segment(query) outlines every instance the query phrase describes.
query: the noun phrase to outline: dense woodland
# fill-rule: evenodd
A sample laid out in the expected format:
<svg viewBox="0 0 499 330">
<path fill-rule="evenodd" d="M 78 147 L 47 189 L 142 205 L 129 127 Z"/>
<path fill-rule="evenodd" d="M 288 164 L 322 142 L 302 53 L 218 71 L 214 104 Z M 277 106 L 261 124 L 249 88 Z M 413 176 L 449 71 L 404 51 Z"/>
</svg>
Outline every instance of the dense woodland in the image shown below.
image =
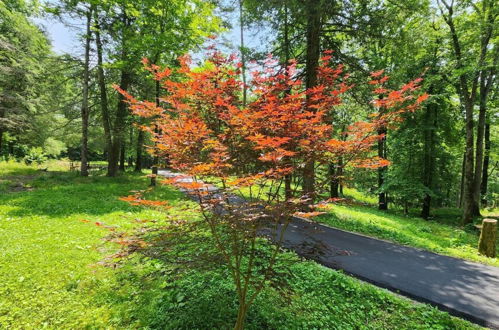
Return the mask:
<svg viewBox="0 0 499 330">
<path fill-rule="evenodd" d="M 426 275 L 440 269 L 436 277 L 451 276 L 447 282 L 475 291 L 460 300 L 484 299 L 481 308 L 489 306 L 498 265 L 497 226 L 496 216 L 499 200 L 499 3 L 495 0 L 141 0 L 0 0 L 0 282 L 0 327 L 133 328 L 230 328 L 268 328 L 297 328 L 450 329 L 475 327 L 426 305 L 415 305 L 341 273 L 321 258 L 356 255 L 328 243 L 334 242 L 332 227 L 442 254 L 426 258 L 420 250 Z M 432 298 L 422 300 L 486 326 L 499 319 L 450 308 L 433 298 L 450 288 L 434 289 L 431 277 L 426 284 Z M 76 47 L 63 53 L 52 45 L 48 21 L 66 25 Z M 442 266 L 445 255 L 481 263 L 463 265 L 455 274 Z M 310 218 L 317 219 L 316 225 L 329 235 L 324 242 L 306 234 Z M 476 289 L 485 268 L 491 287 Z M 451 278 L 473 266 L 464 279 Z M 293 234 L 286 236 L 289 223 L 295 224 Z M 370 281 L 369 275 L 351 274 Z M 290 244 L 298 236 L 303 242 Z"/>
</svg>

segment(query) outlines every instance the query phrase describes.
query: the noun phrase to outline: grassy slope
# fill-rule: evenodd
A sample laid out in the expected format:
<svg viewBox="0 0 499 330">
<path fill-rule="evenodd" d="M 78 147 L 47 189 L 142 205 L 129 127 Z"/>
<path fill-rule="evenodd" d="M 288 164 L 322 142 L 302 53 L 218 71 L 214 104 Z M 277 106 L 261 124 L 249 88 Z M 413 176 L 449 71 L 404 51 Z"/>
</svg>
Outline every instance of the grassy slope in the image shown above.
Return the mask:
<svg viewBox="0 0 499 330">
<path fill-rule="evenodd" d="M 400 210 L 380 211 L 376 209 L 377 199 L 373 196 L 368 196 L 354 189 L 345 187 L 344 192 L 345 196 L 350 202 L 341 202 L 329 205 L 321 211 L 327 211 L 324 215 L 314 218 L 314 220 L 340 229 L 364 234 L 373 237 L 379 238 L 406 245 L 424 249 L 446 255 L 483 263 L 499 267 L 499 258 L 488 258 L 478 254 L 479 231 L 473 227 L 463 228 L 461 224 L 461 211 L 457 209 L 432 209 L 433 218 L 429 222 L 418 216 L 418 210 L 408 215 L 404 215 Z M 237 192 L 246 198 L 250 197 L 249 189 L 245 187 Z M 485 215 L 493 214 L 497 215 L 496 211 L 485 211 Z M 264 198 L 268 189 L 263 189 L 263 194 L 257 197 Z M 213 181 L 218 187 L 217 181 Z M 499 256 L 499 244 L 497 250 Z"/>
<path fill-rule="evenodd" d="M 460 222 L 462 213 L 457 209 L 440 209 L 432 210 L 433 218 L 429 221 L 424 220 L 415 213 L 406 216 L 399 211 L 379 211 L 373 205 L 377 201 L 352 189 L 346 189 L 345 195 L 363 203 L 329 205 L 326 210 L 328 213 L 314 219 L 320 222 L 345 230 L 362 233 L 370 236 L 380 238 L 407 245 L 425 249 L 442 254 L 496 266 L 499 266 L 499 258 L 489 258 L 479 255 L 477 250 L 479 233 L 474 227 L 463 228 Z M 499 256 L 499 245 L 497 249 Z"/>
<path fill-rule="evenodd" d="M 68 172 L 39 173 L 36 169 L 14 164 L 0 163 L 0 179 L 5 181 L 0 188 L 0 300 L 0 328 L 138 328 L 230 328 L 234 319 L 235 300 L 233 287 L 224 267 L 216 263 L 207 269 L 173 263 L 173 259 L 197 258 L 210 248 L 203 229 L 194 233 L 191 243 L 183 242 L 165 250 L 155 239 L 156 250 L 162 253 L 136 254 L 117 269 L 103 267 L 98 262 L 118 248 L 102 239 L 110 232 L 91 223 L 97 221 L 114 226 L 119 230 L 134 231 L 140 226 L 134 219 L 158 219 L 160 223 L 168 221 L 164 213 L 131 206 L 117 199 L 132 190 L 146 187 L 147 178 L 129 175 L 114 179 L 102 177 L 80 178 Z M 276 277 L 282 290 L 271 288 L 265 290 L 252 309 L 248 320 L 248 328 L 308 329 L 312 328 L 433 329 L 473 328 L 471 324 L 451 317 L 426 305 L 417 304 L 313 263 L 300 261 L 292 254 L 293 263 L 279 261 Z M 192 221 L 196 220 L 195 205 L 170 188 L 160 187 L 150 197 L 168 200 L 173 207 L 167 213 Z M 24 186 L 35 190 L 10 192 L 11 182 L 26 181 Z M 91 220 L 87 224 L 79 220 Z"/>
</svg>

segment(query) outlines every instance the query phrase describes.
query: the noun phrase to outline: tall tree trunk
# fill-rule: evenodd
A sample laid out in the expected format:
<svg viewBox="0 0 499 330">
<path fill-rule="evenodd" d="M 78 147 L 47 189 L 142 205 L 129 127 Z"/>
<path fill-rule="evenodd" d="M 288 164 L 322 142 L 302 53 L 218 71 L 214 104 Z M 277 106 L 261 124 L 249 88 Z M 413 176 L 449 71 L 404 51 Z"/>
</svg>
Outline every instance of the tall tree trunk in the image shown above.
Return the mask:
<svg viewBox="0 0 499 330">
<path fill-rule="evenodd" d="M 290 56 L 289 33 L 288 10 L 288 5 L 287 0 L 284 0 L 284 34 L 283 38 L 284 60 L 284 67 L 288 67 L 286 66 L 289 65 Z M 293 197 L 292 184 L 292 174 L 287 174 L 284 179 L 285 183 L 285 200 L 289 200 Z M 286 75 L 289 73 L 286 69 Z"/>
<path fill-rule="evenodd" d="M 108 176 L 113 177 L 118 174 L 119 166 L 120 150 L 124 139 L 126 122 L 126 118 L 128 114 L 127 104 L 125 102 L 125 98 L 119 93 L 118 98 L 117 110 L 115 120 L 113 127 L 113 137 L 109 157 Z M 122 21 L 123 21 L 121 47 L 121 59 L 125 64 L 127 59 L 126 36 L 126 29 L 129 24 L 128 17 L 124 11 Z M 121 69 L 120 80 L 120 88 L 125 91 L 128 90 L 131 80 L 131 74 L 126 66 Z"/>
<path fill-rule="evenodd" d="M 435 142 L 436 120 L 436 110 L 437 104 L 431 103 L 426 106 L 424 129 L 424 146 L 423 179 L 423 183 L 427 190 L 431 191 L 433 187 L 433 180 L 432 180 L 434 172 L 434 150 Z M 425 219 L 428 219 L 430 215 L 431 205 L 431 195 L 427 192 L 424 197 L 422 206 L 421 217 Z M 429 90 L 430 95 L 434 93 L 433 86 L 431 86 Z"/>
<path fill-rule="evenodd" d="M 474 205 L 474 138 L 473 125 L 474 127 L 473 118 L 473 104 L 467 104 L 466 109 L 466 123 L 465 127 L 466 133 L 466 148 L 464 180 L 463 208 L 464 206 L 463 215 L 463 224 L 473 223 Z"/>
<path fill-rule="evenodd" d="M 118 174 L 119 166 L 120 152 L 124 139 L 124 134 L 126 123 L 126 119 L 128 112 L 126 103 L 123 96 L 120 93 L 118 96 L 118 103 L 117 108 L 116 117 L 113 130 L 113 139 L 111 149 L 109 155 L 109 159 L 108 176 L 114 177 Z M 126 70 L 127 69 L 122 69 L 120 83 L 120 88 L 126 91 L 129 87 L 131 76 Z"/>
<path fill-rule="evenodd" d="M 480 95 L 479 114 L 477 126 L 476 148 L 475 151 L 474 179 L 473 184 L 474 186 L 473 191 L 474 195 L 473 200 L 473 216 L 480 216 L 480 186 L 482 177 L 483 163 L 483 152 L 484 138 L 485 128 L 486 106 L 486 96 L 484 95 L 485 91 L 485 87 L 482 78 L 480 85 Z"/>
<path fill-rule="evenodd" d="M 97 65 L 98 82 L 100 94 L 101 115 L 103 123 L 104 134 L 105 140 L 105 145 L 106 155 L 108 163 L 108 175 L 109 173 L 109 161 L 110 153 L 112 146 L 111 125 L 111 121 L 109 111 L 107 93 L 104 70 L 103 65 L 103 50 L 101 37 L 100 32 L 100 25 L 97 11 L 96 10 L 94 15 L 95 25 L 95 36 L 97 55 Z"/>
<path fill-rule="evenodd" d="M 86 25 L 85 48 L 84 62 L 83 85 L 83 95 L 81 112 L 82 124 L 82 133 L 81 158 L 81 166 L 80 170 L 81 176 L 88 176 L 88 133 L 89 111 L 88 99 L 89 89 L 89 71 L 90 51 L 91 33 L 91 29 L 92 7 L 90 7 L 86 14 Z"/>
<path fill-rule="evenodd" d="M 143 161 L 143 153 L 144 135 L 144 131 L 141 129 L 139 129 L 137 138 L 136 153 L 136 162 L 134 171 L 136 172 L 140 172 L 142 171 Z"/>
<path fill-rule="evenodd" d="M 385 180 L 385 176 L 387 171 L 387 167 L 381 167 L 377 169 L 378 181 L 378 210 L 387 210 L 388 206 L 387 195 L 385 191 L 382 191 Z M 377 134 L 384 137 L 378 140 L 377 145 L 377 149 L 378 157 L 386 159 L 387 157 L 386 142 L 387 126 L 381 125 L 378 129 Z M 383 116 L 385 110 L 383 106 L 379 110 L 379 117 Z M 379 98 L 382 98 L 381 94 Z"/>
<path fill-rule="evenodd" d="M 133 134 L 134 128 L 133 130 L 133 125 L 130 125 L 129 140 L 129 145 L 131 149 L 133 145 Z M 128 167 L 133 167 L 133 157 L 131 152 L 130 155 L 127 159 L 128 163 Z"/>
<path fill-rule="evenodd" d="M 385 136 L 378 141 L 378 157 L 385 158 L 385 160 L 387 156 L 386 149 L 386 136 L 387 130 L 384 126 L 379 129 L 377 133 Z M 378 210 L 387 210 L 388 208 L 387 193 L 381 190 L 378 194 Z M 387 168 L 385 167 L 379 167 L 377 173 L 378 171 L 378 189 L 382 189 L 385 179 Z"/>
<path fill-rule="evenodd" d="M 311 0 L 307 2 L 307 20 L 306 43 L 307 41 L 306 50 L 306 68 L 305 66 L 306 74 L 306 87 L 307 89 L 315 87 L 317 84 L 317 70 L 320 53 L 320 39 L 321 25 L 320 0 Z M 303 177 L 303 193 L 313 200 L 315 192 L 315 169 L 314 160 L 308 160 L 304 166 Z M 307 98 L 307 103 L 311 101 Z"/>
<path fill-rule="evenodd" d="M 495 77 L 496 67 L 499 61 L 499 52 L 496 52 L 497 56 L 494 60 L 494 64 L 491 69 L 482 71 L 480 78 L 480 83 L 479 114 L 477 129 L 476 156 L 475 165 L 474 188 L 474 216 L 480 216 L 480 209 L 481 197 L 480 199 L 482 185 L 484 161 L 484 141 L 487 119 L 487 105 L 488 95 L 491 89 Z M 490 143 L 490 130 L 489 132 L 489 145 Z"/>
<path fill-rule="evenodd" d="M 341 184 L 341 178 L 343 174 L 343 158 L 341 155 L 336 163 L 333 162 L 329 164 L 329 168 L 330 190 L 330 198 L 337 198 L 343 195 L 343 188 Z M 346 128 L 344 125 L 341 130 L 341 138 L 344 142 L 347 138 L 347 136 L 345 133 Z M 332 119 L 330 123 L 332 126 Z"/>
<path fill-rule="evenodd" d="M 244 33 L 244 19 L 243 4 L 243 0 L 239 0 L 239 8 L 240 30 L 240 44 L 241 62 L 242 64 L 241 71 L 243 83 L 243 106 L 246 106 L 247 102 L 247 97 L 246 74 L 246 56 L 245 52 Z"/>
<path fill-rule="evenodd" d="M 487 199 L 486 199 L 488 184 L 488 175 L 490 159 L 490 150 L 491 146 L 490 135 L 490 118 L 491 117 L 487 116 L 484 135 L 485 141 L 485 148 L 483 165 L 481 185 L 480 189 L 482 198 L 481 202 L 483 206 L 487 206 Z"/>
<path fill-rule="evenodd" d="M 343 170 L 344 166 L 343 161 L 343 157 L 340 157 L 338 163 L 338 167 L 337 172 L 339 187 L 339 196 L 343 196 Z"/>
<path fill-rule="evenodd" d="M 330 187 L 330 198 L 338 198 L 339 196 L 339 181 L 338 177 L 339 171 L 335 163 L 330 163 L 332 164 L 329 164 Z"/>
<path fill-rule="evenodd" d="M 126 151 L 126 144 L 124 140 L 121 145 L 120 152 L 119 170 L 123 172 L 125 172 L 126 168 L 125 170 Z"/>
<path fill-rule="evenodd" d="M 462 208 L 464 203 L 464 192 L 465 186 L 464 188 L 465 176 L 465 169 L 466 153 L 463 154 L 462 162 L 461 171 L 460 190 L 458 202 L 457 206 L 458 208 Z"/>
<path fill-rule="evenodd" d="M 155 150 L 155 154 L 153 158 L 152 174 L 150 184 L 150 186 L 156 186 L 156 176 L 158 175 L 159 157 L 157 154 L 157 150 Z M 155 98 L 156 106 L 159 107 L 160 105 L 160 82 L 156 80 L 155 89 Z M 155 130 L 155 134 L 159 134 L 159 128 L 156 124 Z M 155 144 L 156 146 L 156 141 Z"/>
</svg>

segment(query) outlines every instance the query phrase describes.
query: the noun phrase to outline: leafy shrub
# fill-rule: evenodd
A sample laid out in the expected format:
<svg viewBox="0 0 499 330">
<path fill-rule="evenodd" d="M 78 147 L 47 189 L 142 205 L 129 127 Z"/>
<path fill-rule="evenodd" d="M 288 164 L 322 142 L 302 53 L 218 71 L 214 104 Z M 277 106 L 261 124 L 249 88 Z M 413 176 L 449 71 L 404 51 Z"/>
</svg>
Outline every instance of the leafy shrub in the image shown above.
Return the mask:
<svg viewBox="0 0 499 330">
<path fill-rule="evenodd" d="M 57 140 L 53 138 L 49 137 L 45 142 L 43 147 L 43 151 L 47 156 L 56 157 L 60 156 L 62 152 L 66 152 L 67 148 L 64 142 Z"/>
<path fill-rule="evenodd" d="M 38 147 L 34 148 L 31 148 L 26 155 L 23 160 L 24 160 L 25 164 L 30 165 L 35 163 L 39 165 L 43 164 L 47 159 L 46 155 L 44 153 L 42 148 Z"/>
</svg>

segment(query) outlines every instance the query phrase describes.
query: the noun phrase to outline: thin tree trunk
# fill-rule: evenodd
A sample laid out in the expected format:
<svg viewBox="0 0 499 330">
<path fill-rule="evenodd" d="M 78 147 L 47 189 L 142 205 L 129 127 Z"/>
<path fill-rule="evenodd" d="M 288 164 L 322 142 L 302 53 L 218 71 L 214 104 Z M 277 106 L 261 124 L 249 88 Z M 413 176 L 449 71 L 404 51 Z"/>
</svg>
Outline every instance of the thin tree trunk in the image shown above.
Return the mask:
<svg viewBox="0 0 499 330">
<path fill-rule="evenodd" d="M 460 191 L 458 203 L 458 208 L 462 208 L 463 207 L 464 199 L 464 184 L 465 178 L 464 180 L 465 174 L 465 169 L 466 153 L 464 153 L 463 156 L 461 171 L 461 172 Z"/>
<path fill-rule="evenodd" d="M 306 55 L 306 65 L 305 69 L 306 73 L 306 89 L 314 88 L 317 84 L 317 70 L 320 53 L 320 39 L 321 23 L 320 0 L 308 0 L 307 10 Z M 303 176 L 303 193 L 313 200 L 315 192 L 315 173 L 314 160 L 307 160 L 307 161 L 304 167 Z M 307 98 L 307 103 L 309 103 L 311 99 Z"/>
<path fill-rule="evenodd" d="M 423 183 L 428 190 L 431 191 L 433 187 L 434 161 L 435 132 L 436 130 L 436 104 L 431 103 L 426 106 L 424 129 L 424 142 Z M 430 215 L 431 205 L 431 195 L 427 192 L 424 197 L 422 206 L 421 217 L 425 219 L 428 219 Z M 434 93 L 433 86 L 431 86 L 429 90 L 430 95 Z"/>
<path fill-rule="evenodd" d="M 142 129 L 139 129 L 137 138 L 136 153 L 136 162 L 134 171 L 136 172 L 140 172 L 142 171 L 143 161 L 143 151 L 144 137 L 144 133 Z"/>
<path fill-rule="evenodd" d="M 150 186 L 156 186 L 156 177 L 158 174 L 159 158 L 157 154 L 157 150 L 155 150 L 155 154 L 153 158 L 154 163 L 152 167 L 152 174 L 151 179 Z M 160 105 L 160 82 L 156 80 L 155 89 L 155 96 L 156 106 L 159 107 Z M 155 130 L 155 134 L 159 134 L 159 129 L 157 125 L 156 124 Z"/>
<path fill-rule="evenodd" d="M 339 157 L 337 164 L 333 162 L 329 164 L 329 168 L 330 190 L 330 198 L 337 198 L 343 194 L 343 188 L 341 184 L 341 177 L 343 174 L 343 157 Z M 341 132 L 342 140 L 345 141 L 347 137 L 345 134 L 346 127 L 343 125 Z M 331 120 L 330 122 L 331 126 L 333 124 Z"/>
<path fill-rule="evenodd" d="M 120 151 L 123 143 L 126 120 L 128 112 L 126 103 L 123 96 L 119 93 L 118 99 L 118 103 L 116 117 L 113 131 L 114 135 L 113 139 L 112 146 L 109 157 L 109 161 L 108 176 L 113 177 L 117 175 L 119 168 Z M 120 85 L 120 89 L 127 90 L 129 86 L 131 75 L 123 69 L 121 74 Z"/>
<path fill-rule="evenodd" d="M 109 159 L 108 176 L 115 177 L 118 173 L 119 167 L 120 149 L 124 140 L 124 136 L 126 123 L 126 118 L 128 114 L 128 110 L 123 96 L 119 93 L 118 98 L 118 102 L 116 116 L 113 129 L 113 139 L 110 152 Z M 121 69 L 120 84 L 120 88 L 123 90 L 128 90 L 131 80 L 131 75 L 128 71 L 128 68 L 125 67 Z M 129 23 L 126 14 L 123 14 L 123 25 L 121 51 L 121 57 L 124 62 L 126 62 L 125 30 Z"/>
<path fill-rule="evenodd" d="M 100 32 L 100 24 L 98 18 L 98 14 L 96 10 L 94 17 L 95 23 L 95 32 L 97 55 L 97 65 L 98 82 L 100 94 L 101 115 L 103 123 L 104 134 L 105 140 L 105 146 L 106 156 L 108 163 L 108 175 L 109 173 L 109 163 L 110 153 L 112 146 L 111 125 L 111 121 L 109 111 L 107 93 L 104 70 L 103 65 L 103 53 L 102 42 Z"/>
<path fill-rule="evenodd" d="M 239 8 L 240 30 L 240 44 L 241 62 L 242 64 L 241 71 L 243 83 L 243 106 L 246 106 L 247 102 L 247 97 L 246 74 L 246 57 L 245 53 L 244 34 L 244 23 L 243 0 L 239 0 Z"/>
<path fill-rule="evenodd" d="M 85 46 L 84 65 L 83 88 L 83 96 L 81 112 L 82 122 L 82 133 L 81 158 L 81 163 L 80 172 L 81 176 L 88 176 L 88 133 L 89 111 L 88 101 L 89 87 L 89 69 L 90 53 L 91 31 L 92 5 L 88 10 L 86 14 L 86 27 Z"/>
<path fill-rule="evenodd" d="M 383 191 L 378 192 L 378 210 L 388 210 L 387 194 Z M 386 158 L 386 137 L 383 137 L 378 143 L 378 156 L 382 158 Z M 386 167 L 379 167 L 378 170 L 378 189 L 382 189 L 385 179 L 386 171 Z M 378 134 L 386 134 L 386 127 L 379 130 Z"/>
<path fill-rule="evenodd" d="M 236 323 L 234 327 L 234 330 L 242 330 L 244 329 L 245 319 L 246 321 L 247 308 L 248 308 L 244 302 L 240 302 Z"/>
<path fill-rule="evenodd" d="M 120 171 L 125 172 L 126 168 L 125 170 L 126 151 L 126 144 L 123 140 L 120 150 L 120 156 L 119 169 Z"/>
<path fill-rule="evenodd" d="M 474 138 L 473 125 L 474 127 L 473 118 L 473 105 L 466 105 L 466 150 L 465 163 L 464 186 L 465 187 L 463 197 L 464 197 L 463 224 L 472 223 L 473 219 L 474 209 Z"/>
<path fill-rule="evenodd" d="M 132 148 L 133 144 L 133 125 L 130 125 L 129 143 L 130 148 Z M 133 157 L 131 152 L 130 155 L 127 159 L 128 163 L 128 167 L 133 167 Z"/>
<path fill-rule="evenodd" d="M 488 184 L 488 175 L 490 159 L 490 150 L 491 146 L 490 135 L 490 118 L 491 117 L 487 116 L 484 135 L 485 141 L 485 148 L 483 165 L 481 185 L 480 189 L 481 193 L 481 201 L 483 206 L 487 206 L 487 199 L 486 199 Z"/>
<path fill-rule="evenodd" d="M 330 187 L 330 198 L 338 198 L 339 196 L 339 189 L 338 170 L 336 164 L 332 163 L 329 166 Z"/>
<path fill-rule="evenodd" d="M 343 157 L 340 157 L 338 163 L 338 167 L 337 172 L 339 188 L 339 196 L 343 196 L 343 183 L 342 185 L 343 179 L 343 165 L 344 167 L 343 161 Z"/>
<path fill-rule="evenodd" d="M 385 182 L 385 178 L 387 167 L 381 167 L 377 169 L 378 181 L 378 189 L 380 190 L 378 193 L 378 210 L 388 210 L 388 205 L 387 196 L 386 192 L 382 191 L 384 182 Z M 386 126 L 383 125 L 378 128 L 377 135 L 384 136 L 378 140 L 377 147 L 378 157 L 385 159 L 387 158 L 386 145 L 386 138 L 387 130 Z M 382 116 L 385 110 L 382 106 L 379 111 L 379 115 Z"/>
<path fill-rule="evenodd" d="M 480 216 L 480 195 L 481 191 L 480 187 L 482 178 L 484 147 L 485 124 L 486 118 L 486 107 L 487 91 L 485 79 L 481 77 L 480 82 L 480 90 L 479 113 L 477 127 L 476 150 L 475 160 L 474 175 L 474 183 L 473 214 L 475 216 Z"/>
<path fill-rule="evenodd" d="M 284 0 L 284 42 L 283 46 L 284 52 L 284 67 L 287 68 L 287 65 L 289 65 L 290 56 L 289 37 L 289 32 L 288 11 L 288 7 L 287 0 Z M 292 174 L 287 174 L 284 179 L 285 183 L 285 200 L 289 200 L 293 197 L 292 184 Z M 286 70 L 286 76 L 289 72 Z"/>
</svg>

